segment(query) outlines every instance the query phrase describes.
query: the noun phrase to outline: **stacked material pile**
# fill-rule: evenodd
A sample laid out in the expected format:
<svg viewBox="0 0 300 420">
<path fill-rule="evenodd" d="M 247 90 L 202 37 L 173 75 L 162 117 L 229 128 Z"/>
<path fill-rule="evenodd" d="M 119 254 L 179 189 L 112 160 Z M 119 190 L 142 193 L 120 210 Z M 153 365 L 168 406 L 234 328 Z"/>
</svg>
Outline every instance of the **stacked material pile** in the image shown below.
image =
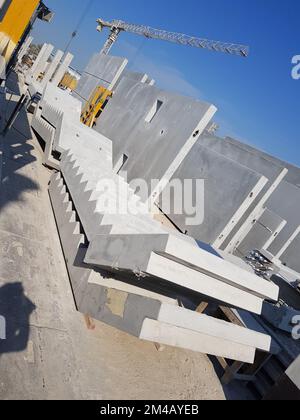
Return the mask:
<svg viewBox="0 0 300 420">
<path fill-rule="evenodd" d="M 241 308 L 260 315 L 264 299 L 277 302 L 278 287 L 226 261 L 210 247 L 199 243 L 187 236 L 167 229 L 153 219 L 151 208 L 121 176 L 114 163 L 113 145 L 110 139 L 76 122 L 76 111 L 64 112 L 56 119 L 54 111 L 42 102 L 43 117 L 52 121 L 61 150 L 60 173 L 53 175 L 50 186 L 50 195 L 66 259 L 77 309 L 81 312 L 137 337 L 159 343 L 252 363 L 257 349 L 266 352 L 270 351 L 271 339 L 264 333 L 249 330 L 196 312 L 198 305 L 203 301 L 210 301 Z M 205 128 L 216 110 L 212 105 L 164 92 L 148 86 L 151 91 L 163 98 L 169 109 L 181 109 L 181 114 L 166 133 L 164 148 L 171 146 L 168 158 L 160 154 L 155 159 L 160 168 L 158 183 L 163 185 L 184 159 Z M 180 129 L 183 134 L 172 146 L 173 133 Z M 58 120 L 65 121 L 65 129 L 61 129 Z M 145 168 L 150 176 L 151 167 Z"/>
<path fill-rule="evenodd" d="M 121 177 L 113 172 L 105 145 L 78 141 L 63 157 L 61 167 L 62 172 L 53 176 L 50 187 L 50 194 L 67 262 L 74 295 L 78 310 L 92 317 L 143 339 L 156 342 L 252 363 L 257 349 L 268 352 L 272 343 L 268 336 L 196 313 L 184 306 L 196 308 L 203 298 L 246 309 L 259 314 L 264 299 L 277 300 L 278 288 L 272 284 L 225 261 L 210 249 L 204 249 L 192 239 L 180 234 L 168 232 L 148 214 L 139 199 Z M 123 199 L 130 203 L 130 208 L 135 210 L 136 215 L 111 213 L 102 205 L 107 201 L 120 203 Z M 103 191 L 102 179 L 109 179 L 117 183 L 119 190 L 113 191 Z"/>
<path fill-rule="evenodd" d="M 264 300 L 273 302 L 272 308 L 277 308 L 278 288 L 272 282 L 259 278 L 242 267 L 224 251 L 227 242 L 254 212 L 261 216 L 254 232 L 243 228 L 251 240 L 243 249 L 258 241 L 263 241 L 264 247 L 271 245 L 287 224 L 265 205 L 285 177 L 288 183 L 297 178 L 296 169 L 229 141 L 221 143 L 205 130 L 216 111 L 215 106 L 157 89 L 147 75 L 126 72 L 124 59 L 96 55 L 88 66 L 73 97 L 57 88 L 52 82 L 47 84 L 31 125 L 46 143 L 45 164 L 62 171 L 52 177 L 50 193 L 63 245 L 78 310 L 108 324 L 137 336 L 163 343 L 228 357 L 228 352 L 206 338 L 206 347 L 194 338 L 194 334 L 207 334 L 207 330 L 193 330 L 195 321 L 202 319 L 210 325 L 210 332 L 219 331 L 214 339 L 226 340 L 227 323 L 221 322 L 222 332 L 216 329 L 215 320 L 195 312 L 200 302 L 215 302 L 267 316 L 266 305 L 262 308 Z M 190 226 L 186 223 L 187 214 L 175 214 L 165 211 L 161 193 L 174 181 L 205 178 L 205 216 L 202 223 Z M 80 123 L 82 104 L 86 102 L 100 79 L 105 79 L 109 88 L 114 87 L 113 97 L 106 107 L 94 131 Z M 173 320 L 159 316 L 161 305 L 171 305 L 191 319 L 184 327 L 175 316 Z M 153 218 L 153 205 L 160 207 L 183 234 L 165 228 Z M 253 340 L 251 355 L 232 349 L 232 359 L 252 361 L 255 348 L 265 351 Z M 145 191 L 136 189 L 135 179 L 143 179 L 149 188 Z M 264 225 L 269 236 L 256 230 Z M 267 329 L 256 329 L 260 337 Z M 152 328 L 145 332 L 146 319 Z M 201 242 L 215 244 L 213 248 Z M 178 333 L 184 328 L 184 338 Z M 236 330 L 239 345 L 243 345 Z M 157 182 L 151 190 L 153 178 Z M 93 61 L 97 66 L 93 71 Z"/>
<path fill-rule="evenodd" d="M 26 81 L 27 85 L 33 85 L 38 93 L 43 93 L 45 88 L 50 81 L 54 86 L 58 86 L 68 69 L 72 61 L 74 56 L 69 53 L 64 53 L 59 50 L 51 58 L 54 48 L 54 46 L 50 44 L 44 44 L 41 49 L 38 55 L 31 68 L 27 70 L 26 77 Z"/>
</svg>

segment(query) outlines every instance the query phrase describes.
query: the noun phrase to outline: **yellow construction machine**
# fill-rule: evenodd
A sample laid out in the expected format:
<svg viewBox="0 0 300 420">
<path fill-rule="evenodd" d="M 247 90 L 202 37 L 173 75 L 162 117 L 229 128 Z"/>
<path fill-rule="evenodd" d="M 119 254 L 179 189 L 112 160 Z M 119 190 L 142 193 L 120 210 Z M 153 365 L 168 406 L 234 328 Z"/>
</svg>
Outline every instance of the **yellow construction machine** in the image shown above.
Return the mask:
<svg viewBox="0 0 300 420">
<path fill-rule="evenodd" d="M 93 92 L 89 100 L 84 107 L 81 116 L 81 122 L 91 128 L 95 126 L 97 120 L 103 111 L 108 101 L 112 96 L 113 92 L 99 85 Z"/>
</svg>

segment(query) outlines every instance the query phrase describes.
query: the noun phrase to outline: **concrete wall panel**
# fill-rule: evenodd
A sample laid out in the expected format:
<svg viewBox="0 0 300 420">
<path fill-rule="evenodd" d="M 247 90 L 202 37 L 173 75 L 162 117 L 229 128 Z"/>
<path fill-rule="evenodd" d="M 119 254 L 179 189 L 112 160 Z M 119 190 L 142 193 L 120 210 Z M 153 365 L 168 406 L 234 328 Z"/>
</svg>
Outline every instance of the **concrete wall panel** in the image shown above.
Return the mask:
<svg viewBox="0 0 300 420">
<path fill-rule="evenodd" d="M 114 89 L 117 82 L 121 76 L 129 60 L 120 57 L 108 56 L 101 54 L 95 54 L 90 61 L 84 71 L 73 95 L 79 99 L 84 105 L 89 100 L 96 87 L 102 86 L 110 90 Z"/>
<path fill-rule="evenodd" d="M 207 243 L 212 243 L 228 223 L 246 198 L 250 195 L 253 189 L 261 178 L 261 175 L 213 151 L 208 148 L 201 145 L 201 140 L 199 140 L 177 171 L 174 176 L 175 179 L 204 179 L 204 220 L 201 225 L 189 226 L 186 224 L 187 214 L 179 215 L 172 213 L 168 215 L 174 223 L 190 235 L 197 239 Z M 160 198 L 160 206 L 164 212 L 166 210 Z M 172 200 L 174 203 L 174 195 L 171 194 Z M 193 202 L 196 202 L 195 197 L 193 197 Z"/>
<path fill-rule="evenodd" d="M 300 225 L 300 188 L 286 182 L 282 182 L 270 198 L 267 203 L 267 207 L 271 210 L 279 215 L 288 222 L 284 229 L 280 233 L 274 241 L 268 250 L 274 255 L 276 256 L 285 244 L 290 238 Z"/>
<path fill-rule="evenodd" d="M 197 140 L 216 111 L 216 108 L 212 105 L 164 91 L 150 85 L 123 78 L 114 96 L 109 102 L 97 124 L 96 130 L 112 140 L 113 144 L 113 160 L 115 166 L 125 154 L 128 158 L 122 170 L 127 172 L 128 181 L 141 178 L 146 180 L 149 188 L 153 179 L 162 180 L 163 178 L 169 180 Z M 142 194 L 144 201 L 148 198 Z"/>
</svg>

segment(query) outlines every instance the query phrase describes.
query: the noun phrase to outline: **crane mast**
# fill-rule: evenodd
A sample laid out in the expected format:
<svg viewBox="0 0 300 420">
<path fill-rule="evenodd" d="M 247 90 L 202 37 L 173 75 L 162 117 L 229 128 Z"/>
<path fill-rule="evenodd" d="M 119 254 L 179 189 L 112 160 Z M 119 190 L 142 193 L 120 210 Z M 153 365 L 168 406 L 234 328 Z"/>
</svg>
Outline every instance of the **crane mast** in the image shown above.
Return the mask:
<svg viewBox="0 0 300 420">
<path fill-rule="evenodd" d="M 211 50 L 212 51 L 220 52 L 245 57 L 249 56 L 249 47 L 243 45 L 232 43 L 227 43 L 219 41 L 216 41 L 194 37 L 183 34 L 156 29 L 146 26 L 131 24 L 118 20 L 113 20 L 111 23 L 102 19 L 97 20 L 98 25 L 97 29 L 100 33 L 105 28 L 110 28 L 110 34 L 101 52 L 104 54 L 108 54 L 110 50 L 117 40 L 122 31 L 132 33 L 152 39 L 157 39 L 182 45 Z"/>
</svg>

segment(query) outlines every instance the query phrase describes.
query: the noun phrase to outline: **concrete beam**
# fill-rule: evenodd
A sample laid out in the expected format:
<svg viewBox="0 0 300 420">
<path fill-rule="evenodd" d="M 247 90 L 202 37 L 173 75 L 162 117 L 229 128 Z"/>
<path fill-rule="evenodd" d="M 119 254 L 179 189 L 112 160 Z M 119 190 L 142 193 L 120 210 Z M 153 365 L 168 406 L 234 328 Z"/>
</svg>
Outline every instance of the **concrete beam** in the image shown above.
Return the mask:
<svg viewBox="0 0 300 420">
<path fill-rule="evenodd" d="M 153 283 L 157 277 L 168 282 L 182 287 L 223 302 L 260 314 L 264 298 L 277 301 L 279 291 L 278 287 L 251 274 L 207 251 L 198 247 L 192 239 L 184 240 L 171 235 L 101 235 L 92 241 L 86 256 L 86 262 L 103 268 L 117 270 L 131 271 L 141 276 L 146 275 L 153 277 Z"/>
<path fill-rule="evenodd" d="M 191 150 L 194 145 L 217 110 L 215 106 L 186 97 L 167 92 L 158 88 L 123 77 L 113 97 L 109 102 L 97 123 L 96 130 L 113 141 L 113 161 L 115 166 L 124 154 L 128 157 L 122 170 L 127 173 L 128 181 L 139 179 L 144 179 L 148 186 L 149 193 L 140 192 L 141 200 L 155 202 L 168 183 Z M 153 188 L 153 180 L 158 180 L 157 185 Z M 154 157 L 149 159 L 149 155 Z"/>
<path fill-rule="evenodd" d="M 23 44 L 18 54 L 18 63 L 21 64 L 22 62 L 23 57 L 24 57 L 32 43 L 33 39 L 33 37 L 29 36 Z"/>
<path fill-rule="evenodd" d="M 99 86 L 101 86 L 109 90 L 114 90 L 124 70 L 128 63 L 128 60 L 124 58 L 101 54 L 95 54 L 88 63 L 80 79 L 76 89 L 73 93 L 74 97 L 78 98 L 84 106 L 90 98 L 95 89 Z"/>
<path fill-rule="evenodd" d="M 47 86 L 46 85 L 52 78 L 63 56 L 63 52 L 59 50 L 58 50 L 55 55 L 52 61 L 48 67 L 42 81 L 43 85 Z"/>
<path fill-rule="evenodd" d="M 68 69 L 74 57 L 71 53 L 66 53 L 63 59 L 56 72 L 51 80 L 52 83 L 56 86 L 58 86 Z"/>
<path fill-rule="evenodd" d="M 54 48 L 54 46 L 50 44 L 44 44 L 38 56 L 31 69 L 30 70 L 30 79 L 34 81 L 36 81 L 40 73 L 44 71 L 45 67 L 50 56 Z"/>
<path fill-rule="evenodd" d="M 80 249 L 82 242 L 74 213 L 70 204 L 69 197 L 60 174 L 54 174 L 50 186 L 50 194 L 64 251 L 66 256 L 70 277 L 77 308 L 81 312 L 112 326 L 142 339 L 159 343 L 237 360 L 253 364 L 256 348 L 267 352 L 270 347 L 270 338 L 264 335 L 181 308 L 176 306 L 176 302 L 148 291 L 144 291 L 148 296 L 141 295 L 142 289 L 128 284 L 125 292 L 125 283 L 115 279 L 103 279 L 97 280 L 98 273 L 93 272 L 88 266 L 84 266 Z M 104 281 L 110 282 L 103 286 Z"/>
</svg>

